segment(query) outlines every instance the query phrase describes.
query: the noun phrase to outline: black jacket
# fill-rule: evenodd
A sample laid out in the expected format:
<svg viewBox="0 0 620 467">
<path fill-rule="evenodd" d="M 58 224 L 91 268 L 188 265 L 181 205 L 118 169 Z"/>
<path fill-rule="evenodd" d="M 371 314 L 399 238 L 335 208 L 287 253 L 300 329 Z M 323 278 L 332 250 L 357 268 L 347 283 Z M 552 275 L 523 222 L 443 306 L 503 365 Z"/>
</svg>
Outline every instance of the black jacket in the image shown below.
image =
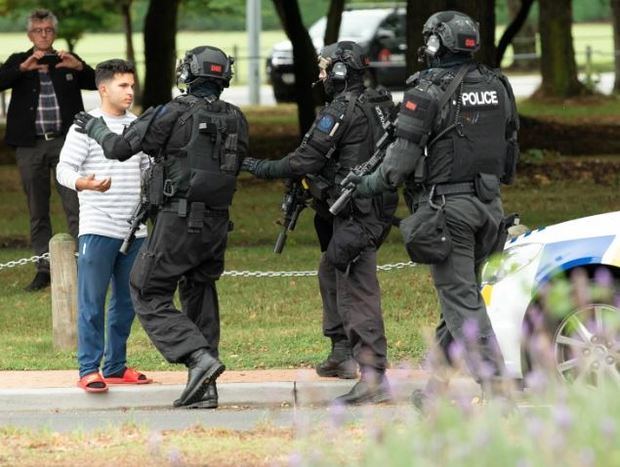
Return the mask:
<svg viewBox="0 0 620 467">
<path fill-rule="evenodd" d="M 0 68 L 0 90 L 12 89 L 11 98 L 7 114 L 6 143 L 12 146 L 34 146 L 36 138 L 35 121 L 40 89 L 39 71 L 20 72 L 19 65 L 23 62 L 33 53 L 33 48 L 25 52 L 12 54 Z M 76 113 L 84 109 L 80 89 L 96 90 L 94 70 L 83 62 L 84 66 L 82 71 L 66 68 L 58 68 L 50 67 L 50 74 L 60 109 L 63 135 L 68 130 Z"/>
</svg>

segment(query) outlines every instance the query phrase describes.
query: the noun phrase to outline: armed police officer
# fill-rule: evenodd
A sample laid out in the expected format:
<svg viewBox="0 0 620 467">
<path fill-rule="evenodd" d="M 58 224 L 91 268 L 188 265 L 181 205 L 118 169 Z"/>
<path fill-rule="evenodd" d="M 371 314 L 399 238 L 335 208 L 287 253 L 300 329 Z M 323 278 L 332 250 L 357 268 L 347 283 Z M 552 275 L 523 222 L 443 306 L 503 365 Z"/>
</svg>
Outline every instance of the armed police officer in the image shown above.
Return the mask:
<svg viewBox="0 0 620 467">
<path fill-rule="evenodd" d="M 376 274 L 376 252 L 387 234 L 398 199 L 396 192 L 388 192 L 369 199 L 353 200 L 337 218 L 329 214 L 329 204 L 338 195 L 336 187 L 352 168 L 370 158 L 376 142 L 384 135 L 383 125 L 394 106 L 389 93 L 365 89 L 362 78 L 369 62 L 356 42 L 342 41 L 323 48 L 319 56 L 320 79 L 324 86 L 329 102 L 323 109 L 297 149 L 278 161 L 263 161 L 251 158 L 245 158 L 242 168 L 261 178 L 305 178 L 316 211 L 315 224 L 322 252 L 319 268 L 319 283 L 323 306 L 323 333 L 332 341 L 332 349 L 327 359 L 315 368 L 320 376 L 357 377 L 357 362 L 361 369 L 361 378 L 348 394 L 339 397 L 338 401 L 345 404 L 376 403 L 390 399 L 389 388 L 385 375 L 387 348 L 380 302 L 380 289 Z"/>
<path fill-rule="evenodd" d="M 443 211 L 452 246 L 446 258 L 430 266 L 441 307 L 440 322 L 436 330 L 437 344 L 447 363 L 451 363 L 451 349 L 456 340 L 478 349 L 477 355 L 467 354 L 465 360 L 474 377 L 481 383 L 488 382 L 491 388 L 498 381 L 503 369 L 495 337 L 479 290 L 478 267 L 491 253 L 499 238 L 503 219 L 503 212 L 500 194 L 500 182 L 511 183 L 519 153 L 516 138 L 519 124 L 512 90 L 506 78 L 498 71 L 474 62 L 473 55 L 480 47 L 478 26 L 469 16 L 455 11 L 444 11 L 432 15 L 423 26 L 424 44 L 420 51 L 430 67 L 410 77 L 396 124 L 396 140 L 388 149 L 385 159 L 373 174 L 356 180 L 358 194 L 371 195 L 405 184 L 412 211 L 432 206 Z M 436 371 L 425 391 L 413 395 L 418 406 L 447 387 L 447 372 Z M 465 342 L 473 333 L 476 343 Z"/>
<path fill-rule="evenodd" d="M 153 231 L 141 250 L 131 273 L 130 284 L 135 310 L 150 339 L 170 363 L 184 363 L 188 368 L 188 380 L 184 391 L 174 405 L 210 408 L 217 407 L 218 398 L 215 380 L 226 369 L 218 359 L 218 346 L 220 334 L 219 309 L 215 282 L 223 272 L 225 251 L 230 224 L 228 208 L 231 204 L 241 161 L 246 155 L 248 144 L 248 124 L 239 108 L 219 99 L 224 87 L 228 87 L 232 74 L 233 59 L 216 47 L 202 46 L 188 51 L 177 69 L 177 81 L 187 85 L 187 92 L 165 105 L 149 109 L 120 135 L 113 134 L 106 126 L 104 121 L 83 113 L 76 115 L 76 124 L 101 145 L 107 158 L 125 160 L 142 149 L 154 162 L 147 180 L 147 203 L 156 213 Z M 183 312 L 174 308 L 173 297 L 178 284 Z"/>
</svg>

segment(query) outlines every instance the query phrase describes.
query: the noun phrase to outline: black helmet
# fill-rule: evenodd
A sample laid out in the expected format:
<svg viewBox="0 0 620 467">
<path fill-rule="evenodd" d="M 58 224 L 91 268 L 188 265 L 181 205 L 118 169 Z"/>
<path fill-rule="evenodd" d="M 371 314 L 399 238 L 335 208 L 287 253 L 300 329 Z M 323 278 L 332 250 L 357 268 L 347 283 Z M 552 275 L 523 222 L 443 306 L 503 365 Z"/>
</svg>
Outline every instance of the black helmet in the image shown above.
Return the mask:
<svg viewBox="0 0 620 467">
<path fill-rule="evenodd" d="M 228 87 L 232 76 L 232 65 L 234 62 L 234 58 L 226 55 L 223 51 L 215 47 L 207 46 L 200 46 L 186 52 L 184 58 L 180 62 L 177 68 L 177 81 L 187 84 L 190 84 L 198 78 L 207 78 L 221 81 L 223 87 Z"/>
<path fill-rule="evenodd" d="M 480 36 L 478 24 L 466 14 L 455 11 L 441 11 L 430 16 L 424 25 L 422 33 L 424 38 L 424 52 L 431 57 L 436 55 L 442 45 L 449 51 L 453 53 L 468 53 L 472 54 L 480 49 Z"/>
<path fill-rule="evenodd" d="M 352 41 L 341 41 L 323 47 L 320 52 L 318 58 L 320 67 L 324 68 L 327 72 L 333 75 L 332 78 L 338 80 L 347 80 L 347 70 L 353 70 L 359 73 L 363 72 L 369 65 L 369 59 L 358 44 Z M 346 66 L 337 66 L 338 62 Z"/>
</svg>

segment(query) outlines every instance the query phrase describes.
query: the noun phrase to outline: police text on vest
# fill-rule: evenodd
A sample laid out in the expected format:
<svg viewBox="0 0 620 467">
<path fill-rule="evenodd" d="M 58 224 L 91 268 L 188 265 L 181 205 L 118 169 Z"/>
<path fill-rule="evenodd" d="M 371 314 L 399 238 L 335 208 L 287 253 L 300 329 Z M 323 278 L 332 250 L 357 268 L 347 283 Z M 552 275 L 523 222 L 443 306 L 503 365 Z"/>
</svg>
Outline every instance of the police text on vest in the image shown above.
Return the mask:
<svg viewBox="0 0 620 467">
<path fill-rule="evenodd" d="M 466 92 L 462 94 L 462 105 L 467 106 L 498 105 L 498 100 L 497 91 L 493 90 L 491 91 L 478 91 Z"/>
</svg>

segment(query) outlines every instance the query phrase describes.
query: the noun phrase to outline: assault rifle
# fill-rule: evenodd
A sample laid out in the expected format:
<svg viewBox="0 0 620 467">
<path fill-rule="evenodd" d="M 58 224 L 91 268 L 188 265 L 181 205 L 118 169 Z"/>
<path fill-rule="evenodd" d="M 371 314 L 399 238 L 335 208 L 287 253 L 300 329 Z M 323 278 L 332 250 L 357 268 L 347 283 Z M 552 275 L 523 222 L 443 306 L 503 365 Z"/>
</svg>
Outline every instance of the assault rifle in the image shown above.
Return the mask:
<svg viewBox="0 0 620 467">
<path fill-rule="evenodd" d="M 337 199 L 331 206 L 329 210 L 331 214 L 338 215 L 348 203 L 356 189 L 356 184 L 351 181 L 351 178 L 371 174 L 380 165 L 385 155 L 386 150 L 393 140 L 394 136 L 395 123 L 388 119 L 383 126 L 385 132 L 376 144 L 374 153 L 367 161 L 353 168 L 345 178 L 340 182 L 341 190 L 340 196 Z"/>
<path fill-rule="evenodd" d="M 150 204 L 142 197 L 128 220 L 130 227 L 123 240 L 123 242 L 119 250 L 120 253 L 127 255 L 129 249 L 135 238 L 135 234 L 139 227 L 148 220 L 150 212 Z"/>
<path fill-rule="evenodd" d="M 274 249 L 274 253 L 281 254 L 286 242 L 288 232 L 293 231 L 295 227 L 300 214 L 307 205 L 308 197 L 302 184 L 301 180 L 288 180 L 288 189 L 284 195 L 281 207 L 283 218 L 279 223 L 282 227 L 275 244 Z"/>
</svg>

